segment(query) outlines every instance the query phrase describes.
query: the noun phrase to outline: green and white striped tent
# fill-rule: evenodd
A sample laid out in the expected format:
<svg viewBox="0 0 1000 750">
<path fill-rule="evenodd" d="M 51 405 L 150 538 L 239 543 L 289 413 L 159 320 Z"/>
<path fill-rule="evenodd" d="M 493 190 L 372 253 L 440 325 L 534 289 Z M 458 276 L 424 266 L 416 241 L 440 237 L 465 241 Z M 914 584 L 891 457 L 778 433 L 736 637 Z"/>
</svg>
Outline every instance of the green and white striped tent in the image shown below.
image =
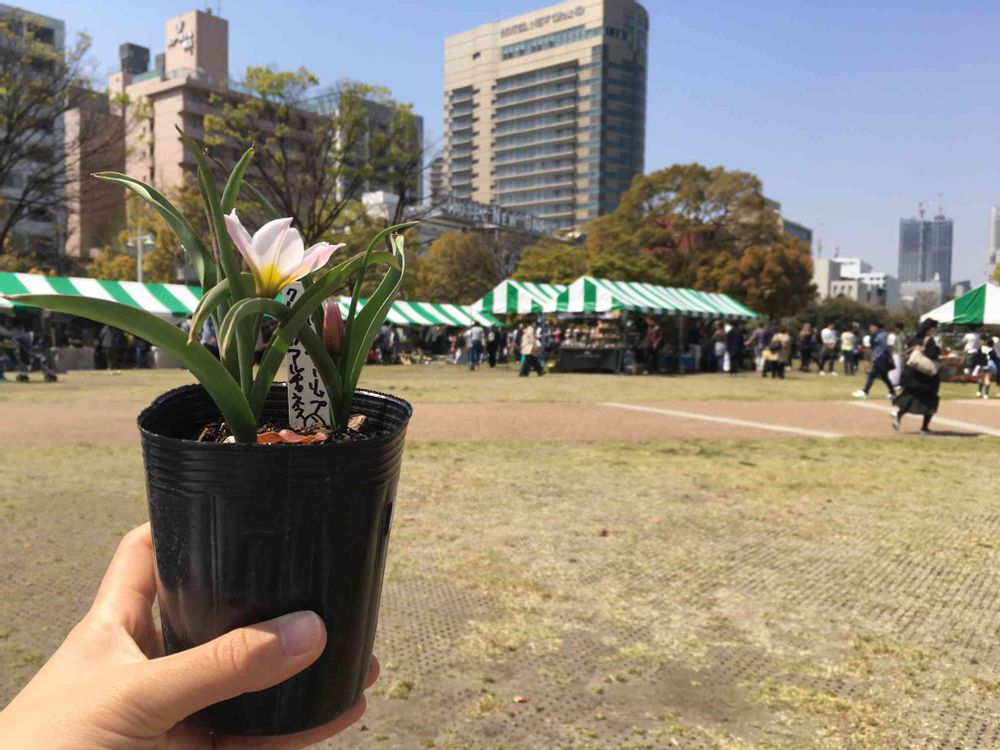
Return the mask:
<svg viewBox="0 0 1000 750">
<path fill-rule="evenodd" d="M 616 310 L 695 317 L 730 318 L 746 319 L 759 317 L 756 313 L 727 295 L 637 282 L 621 282 L 584 276 L 577 280 L 557 297 L 555 311 L 574 313 L 600 313 Z"/>
<path fill-rule="evenodd" d="M 183 317 L 196 309 L 201 296 L 201 288 L 178 284 L 142 283 L 128 281 L 118 281 L 73 277 L 53 277 L 21 273 L 0 272 L 0 294 L 53 294 L 89 297 L 118 302 L 165 317 Z M 21 306 L 0 298 L 0 307 Z"/>
<path fill-rule="evenodd" d="M 474 320 L 485 326 L 500 326 L 500 322 L 490 314 L 477 311 L 470 306 L 397 300 L 393 303 L 387 316 L 387 320 L 395 325 L 426 327 L 439 325 L 453 327 L 464 327 L 471 326 Z M 340 297 L 337 302 L 345 319 L 349 311 L 350 297 Z M 361 301 L 360 307 L 364 307 L 364 301 Z"/>
<path fill-rule="evenodd" d="M 1000 286 L 986 283 L 951 301 L 947 302 L 923 315 L 920 320 L 932 318 L 941 323 L 960 325 L 1000 325 Z"/>
<path fill-rule="evenodd" d="M 567 285 L 524 282 L 507 279 L 470 306 L 475 310 L 495 314 L 520 314 L 554 312 L 557 296 L 567 289 Z"/>
<path fill-rule="evenodd" d="M 182 317 L 194 312 L 201 298 L 201 287 L 176 284 L 144 283 L 72 277 L 51 277 L 31 274 L 0 272 L 0 294 L 53 294 L 89 297 L 119 302 L 165 317 Z M 487 313 L 480 313 L 466 306 L 418 302 L 395 301 L 387 317 L 393 324 L 424 326 L 438 325 L 467 327 L 475 320 L 486 326 L 500 325 L 499 321 Z M 0 298 L 0 307 L 22 306 Z M 350 302 L 342 299 L 340 304 L 345 316 Z"/>
</svg>

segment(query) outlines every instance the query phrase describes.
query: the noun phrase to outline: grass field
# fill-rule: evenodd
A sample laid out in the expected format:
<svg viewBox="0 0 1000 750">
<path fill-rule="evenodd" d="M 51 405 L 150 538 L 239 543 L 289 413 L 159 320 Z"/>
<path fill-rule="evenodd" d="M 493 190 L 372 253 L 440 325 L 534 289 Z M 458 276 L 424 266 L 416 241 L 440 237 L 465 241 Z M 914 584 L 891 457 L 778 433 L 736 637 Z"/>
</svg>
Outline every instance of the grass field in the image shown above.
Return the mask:
<svg viewBox="0 0 1000 750">
<path fill-rule="evenodd" d="M 633 402 L 673 400 L 804 401 L 844 400 L 864 383 L 863 377 L 820 377 L 814 372 L 808 375 L 792 371 L 783 382 L 762 378 L 751 372 L 736 377 L 720 374 L 689 376 L 631 376 L 551 373 L 544 377 L 518 378 L 513 367 L 471 372 L 461 367 L 438 364 L 425 366 L 373 367 L 365 369 L 362 381 L 364 387 L 395 393 L 415 403 L 522 402 L 594 402 L 610 400 Z M 6 400 L 39 401 L 78 399 L 119 402 L 123 399 L 147 403 L 157 394 L 171 387 L 193 381 L 187 373 L 179 370 L 149 370 L 116 376 L 103 371 L 74 371 L 63 376 L 60 383 L 28 388 L 14 384 L 0 384 L 0 403 Z M 943 384 L 942 398 L 972 398 L 975 394 L 975 385 Z M 872 393 L 881 397 L 885 387 L 877 382 Z"/>
<path fill-rule="evenodd" d="M 376 650 L 385 666 L 363 723 L 327 745 L 331 748 L 387 748 L 646 750 L 657 748 L 994 748 L 1000 743 L 1000 598 L 998 594 L 1000 516 L 990 495 L 1000 446 L 995 439 L 943 438 L 931 441 L 803 440 L 620 443 L 416 442 L 407 447 Z M 32 675 L 86 607 L 121 533 L 145 519 L 141 458 L 135 445 L 45 447 L 45 425 L 25 425 L 25 446 L 6 447 L 0 455 L 0 571 L 0 698 L 9 697 Z M 655 400 L 654 389 L 681 389 L 692 400 L 714 397 L 773 398 L 757 378 L 601 378 L 557 376 L 523 382 L 502 373 L 469 374 L 449 368 L 370 369 L 367 384 L 421 401 L 514 400 L 514 396 L 560 400 Z M 145 404 L 155 393 L 183 381 L 175 372 L 112 376 L 75 373 L 56 386 L 3 386 L 0 398 L 58 399 L 72 421 L 74 402 Z M 845 381 L 813 378 L 773 385 L 810 391 L 809 399 L 842 398 Z"/>
</svg>

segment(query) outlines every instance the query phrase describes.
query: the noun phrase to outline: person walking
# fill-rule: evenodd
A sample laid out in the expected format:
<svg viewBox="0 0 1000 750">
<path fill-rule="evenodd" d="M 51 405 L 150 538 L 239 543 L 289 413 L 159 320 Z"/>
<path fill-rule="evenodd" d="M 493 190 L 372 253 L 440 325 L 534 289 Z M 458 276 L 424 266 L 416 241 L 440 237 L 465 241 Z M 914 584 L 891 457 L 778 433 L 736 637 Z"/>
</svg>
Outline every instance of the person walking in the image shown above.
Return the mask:
<svg viewBox="0 0 1000 750">
<path fill-rule="evenodd" d="M 852 327 L 848 327 L 841 333 L 840 340 L 840 347 L 843 366 L 845 376 L 853 376 L 857 368 L 857 355 L 858 339 L 857 335 Z"/>
<path fill-rule="evenodd" d="M 777 327 L 776 332 L 772 338 L 770 344 L 773 345 L 777 343 L 779 347 L 777 351 L 779 356 L 778 361 L 778 377 L 784 380 L 785 374 L 785 370 L 791 366 L 792 354 L 792 338 L 786 326 L 782 325 Z"/>
<path fill-rule="evenodd" d="M 963 365 L 965 373 L 969 374 L 975 366 L 972 362 L 973 358 L 979 359 L 976 356 L 980 351 L 982 344 L 982 340 L 978 332 L 973 331 L 965 334 L 963 338 Z"/>
<path fill-rule="evenodd" d="M 539 376 L 544 376 L 544 371 L 542 365 L 538 357 L 539 349 L 538 339 L 535 326 L 532 323 L 524 327 L 520 345 L 521 361 L 520 377 L 528 377 L 532 369 L 536 371 Z"/>
<path fill-rule="evenodd" d="M 814 346 L 815 342 L 813 332 L 811 325 L 807 322 L 803 326 L 799 333 L 799 351 L 801 360 L 800 365 L 800 371 L 805 372 L 810 372 L 812 362 L 815 350 Z"/>
<path fill-rule="evenodd" d="M 939 376 L 941 350 L 935 339 L 938 325 L 936 320 L 929 318 L 922 322 L 915 337 L 909 343 L 907 350 L 906 365 L 901 379 L 902 391 L 894 400 L 897 410 L 891 416 L 892 429 L 899 430 L 902 416 L 909 413 L 922 415 L 923 420 L 921 430 L 922 435 L 930 433 L 929 425 L 938 408 L 940 383 Z"/>
<path fill-rule="evenodd" d="M 477 320 L 473 324 L 468 330 L 467 335 L 467 339 L 469 346 L 469 370 L 476 370 L 481 360 L 485 342 L 485 334 L 484 330 Z"/>
<path fill-rule="evenodd" d="M 500 342 L 498 332 L 496 328 L 492 327 L 486 335 L 486 348 L 489 367 L 492 369 L 496 367 L 498 350 Z"/>
<path fill-rule="evenodd" d="M 764 354 L 767 344 L 765 340 L 767 333 L 763 321 L 760 321 L 749 337 L 749 343 L 753 350 L 754 364 L 754 369 L 763 373 L 764 369 Z"/>
<path fill-rule="evenodd" d="M 825 370 L 828 364 L 830 375 L 835 377 L 837 374 L 835 367 L 837 356 L 837 348 L 838 338 L 837 333 L 832 322 L 828 322 L 820 333 L 821 351 L 819 375 L 826 375 Z"/>
<path fill-rule="evenodd" d="M 894 369 L 894 363 L 886 334 L 882 332 L 880 326 L 877 322 L 871 324 L 869 330 L 869 336 L 871 351 L 871 362 L 865 385 L 862 389 L 855 391 L 852 395 L 856 398 L 867 399 L 873 384 L 876 378 L 881 379 L 885 384 L 888 390 L 888 398 L 892 399 L 896 396 L 896 391 L 889 377 L 889 373 Z"/>
<path fill-rule="evenodd" d="M 743 332 L 738 324 L 729 324 L 726 328 L 725 351 L 725 360 L 726 368 L 730 375 L 734 376 L 741 370 L 744 351 L 745 341 Z"/>
<path fill-rule="evenodd" d="M 977 352 L 973 353 L 969 361 L 971 366 L 971 374 L 977 379 L 977 397 L 986 400 L 990 400 L 990 385 L 996 380 L 1000 359 L 995 348 L 994 339 L 988 335 L 981 339 L 980 348 Z"/>
</svg>

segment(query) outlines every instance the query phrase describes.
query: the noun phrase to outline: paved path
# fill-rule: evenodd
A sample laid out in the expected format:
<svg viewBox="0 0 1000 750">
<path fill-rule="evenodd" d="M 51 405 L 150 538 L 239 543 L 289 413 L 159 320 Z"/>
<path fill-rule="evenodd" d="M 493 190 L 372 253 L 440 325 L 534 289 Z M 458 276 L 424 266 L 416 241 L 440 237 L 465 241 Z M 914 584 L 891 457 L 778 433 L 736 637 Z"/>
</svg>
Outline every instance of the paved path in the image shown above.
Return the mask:
<svg viewBox="0 0 1000 750">
<path fill-rule="evenodd" d="M 888 419 L 889 403 L 873 400 L 864 402 L 670 401 L 650 403 L 503 403 L 417 404 L 409 433 L 409 439 L 442 441 L 529 440 L 578 441 L 610 440 L 643 441 L 649 440 L 818 438 L 827 439 L 850 437 L 894 438 L 910 436 L 920 428 L 917 417 L 905 417 L 901 433 L 892 432 Z M 129 404 L 76 404 L 68 411 L 65 405 L 12 402 L 0 405 L 0 444 L 136 444 L 138 437 L 135 425 L 136 410 Z M 945 435 L 1000 436 L 1000 402 L 945 401 L 932 426 Z"/>
</svg>

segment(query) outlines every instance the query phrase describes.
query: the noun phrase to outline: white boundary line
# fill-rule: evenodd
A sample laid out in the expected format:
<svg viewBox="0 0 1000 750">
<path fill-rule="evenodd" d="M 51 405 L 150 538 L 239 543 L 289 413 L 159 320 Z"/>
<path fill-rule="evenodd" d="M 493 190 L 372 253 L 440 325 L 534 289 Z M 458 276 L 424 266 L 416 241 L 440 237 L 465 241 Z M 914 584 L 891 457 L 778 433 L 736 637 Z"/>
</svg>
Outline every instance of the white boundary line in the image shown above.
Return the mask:
<svg viewBox="0 0 1000 750">
<path fill-rule="evenodd" d="M 996 437 L 1000 435 L 1000 430 L 977 424 L 935 416 L 933 422 L 939 424 L 959 428 L 967 431 Z M 891 413 L 894 411 L 893 407 L 879 405 L 862 401 L 848 402 L 854 406 L 879 411 L 885 413 Z"/>
<path fill-rule="evenodd" d="M 846 437 L 839 433 L 819 431 L 802 428 L 723 417 L 637 405 L 611 402 L 599 403 L 599 405 L 607 407 L 662 415 L 707 422 L 778 432 L 794 434 L 809 437 L 829 439 Z"/>
</svg>

